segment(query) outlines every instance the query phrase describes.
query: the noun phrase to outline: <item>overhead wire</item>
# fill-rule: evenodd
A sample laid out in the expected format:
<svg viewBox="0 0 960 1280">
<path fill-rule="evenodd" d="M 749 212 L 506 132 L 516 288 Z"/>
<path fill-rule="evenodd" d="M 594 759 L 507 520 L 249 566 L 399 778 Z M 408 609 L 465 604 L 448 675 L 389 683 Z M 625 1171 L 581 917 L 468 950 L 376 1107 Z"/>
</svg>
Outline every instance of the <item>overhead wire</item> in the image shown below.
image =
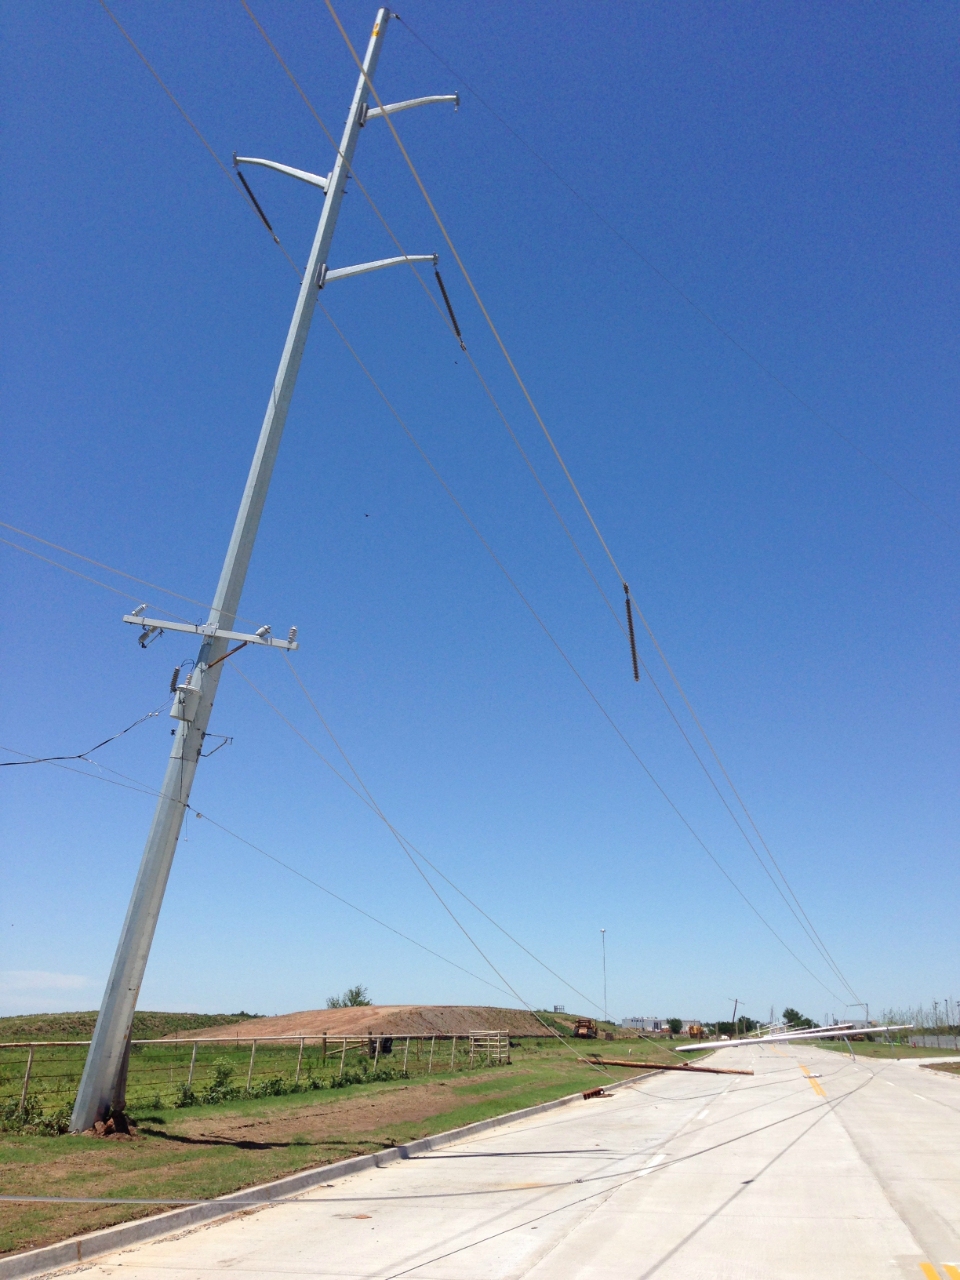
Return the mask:
<svg viewBox="0 0 960 1280">
<path fill-rule="evenodd" d="M 299 869 L 265 850 L 186 802 L 184 809 L 212 825 L 233 839 L 243 844 L 347 907 L 420 949 L 482 983 L 505 994 L 509 992 L 399 930 L 314 879 Z M 39 758 L 6 746 L 0 746 L 0 750 L 25 757 L 22 763 L 48 763 L 85 778 L 100 781 L 155 798 L 161 798 L 163 793 L 156 789 L 111 769 L 106 769 L 126 781 L 118 781 L 58 763 L 60 759 L 71 759 L 84 757 Z M 99 769 L 107 768 L 91 761 Z"/>
<path fill-rule="evenodd" d="M 558 1032 L 542 1020 L 537 1012 L 498 968 L 473 937 L 440 893 L 407 847 L 403 838 L 361 782 L 368 795 L 363 796 L 324 755 L 254 683 L 241 669 L 230 663 L 233 667 L 258 695 L 277 715 L 347 786 L 384 824 L 393 836 L 411 865 L 457 928 L 510 992 L 542 1025 L 547 1033 L 564 1043 Z M 586 1063 L 586 1059 L 574 1049 L 574 1053 Z"/>
<path fill-rule="evenodd" d="M 388 113 L 384 113 L 383 117 L 432 215 L 513 375 L 597 537 L 622 584 L 625 579 L 591 512 L 550 433 L 529 391 L 446 228 Z M 383 104 L 331 1 L 324 1 L 345 43 L 366 81 L 370 91 L 382 112 Z"/>
<path fill-rule="evenodd" d="M 605 551 L 615 572 L 616 572 L 624 586 L 626 586 L 625 581 L 616 561 L 602 535 L 591 513 L 533 401 L 531 396 L 507 350 L 466 269 L 411 159 L 402 143 L 388 114 L 384 117 L 387 121 L 388 127 L 390 128 L 392 134 L 420 189 L 427 204 L 436 221 L 469 287 L 509 366 L 510 367 L 518 383 L 550 446 L 568 481 L 568 482 L 582 507 L 602 547 Z M 113 21 L 205 147 L 216 161 L 218 165 L 221 169 L 231 181 L 232 184 L 242 194 L 233 176 L 220 159 L 192 120 L 188 115 L 181 105 L 103 0 L 100 0 L 102 6 Z M 336 148 L 336 143 L 320 116 L 315 110 L 309 100 L 264 29 L 256 18 L 246 0 L 240 1 L 257 29 L 290 79 L 328 138 Z M 570 538 L 569 537 L 584 564 L 588 569 L 597 586 L 600 590 L 609 607 L 610 604 L 596 579 L 594 574 L 592 573 L 586 560 L 586 559 L 569 533 L 569 531 L 566 529 L 566 526 L 555 507 L 555 506 L 549 496 L 546 490 L 533 468 L 530 462 L 508 424 L 505 417 L 493 397 L 473 360 L 470 356 L 470 362 L 478 378 L 493 402 L 495 407 L 509 430 L 511 435 L 528 465 L 533 472 L 537 481 L 547 497 L 558 518 L 560 520 Z M 360 182 L 355 173 L 353 173 L 351 165 L 351 173 L 366 197 L 377 214 L 378 217 L 391 237 L 401 250 L 404 257 L 406 255 L 398 239 L 394 234 L 389 226 L 389 225 L 383 215 L 376 206 L 369 194 Z M 363 71 L 363 67 L 338 17 L 335 10 L 329 0 L 326 0 L 327 6 L 348 48 L 361 70 Z M 409 264 L 417 276 L 418 280 L 420 281 L 421 285 L 426 293 L 436 308 L 439 312 L 442 318 L 448 325 L 453 332 L 456 329 L 455 321 L 448 321 L 446 317 L 444 317 L 437 301 L 433 296 L 433 295 L 424 283 L 421 277 L 420 277 L 419 272 L 417 272 L 413 263 Z M 376 90 L 369 78 L 364 74 L 371 92 L 379 106 L 383 107 Z M 655 641 L 655 638 L 647 622 L 639 608 L 636 610 L 641 619 L 646 629 L 651 636 L 651 638 Z M 299 279 L 299 271 L 295 264 L 277 239 L 277 242 L 298 274 Z M 679 683 L 668 665 L 668 670 L 670 670 L 675 684 L 679 684 Z M 733 792 L 742 806 L 743 803 L 736 791 Z M 756 826 L 748 812 L 748 818 L 749 818 L 756 831 Z M 707 740 L 715 757 L 717 753 L 713 750 L 712 744 L 709 743 L 709 739 Z M 661 654 L 661 657 L 664 657 L 658 644 L 657 647 L 658 651 Z M 703 731 L 701 724 L 699 723 L 699 721 L 697 720 L 697 723 L 699 728 Z M 689 703 L 685 696 L 683 697 L 689 708 Z M 777 868 L 782 878 L 783 875 L 778 866 Z M 729 776 L 726 774 L 726 771 L 724 770 L 725 777 L 727 777 L 729 783 Z M 329 313 L 327 313 L 331 323 L 333 324 L 332 318 L 329 316 Z M 346 342 L 346 340 L 343 336 L 341 332 L 340 337 Z M 106 586 L 107 584 L 103 584 L 103 583 L 99 583 L 98 585 L 102 585 L 102 586 Z M 364 372 L 367 372 L 361 362 L 361 367 L 364 368 Z M 462 342 L 462 338 L 460 338 L 461 346 L 463 346 L 463 342 Z M 349 343 L 347 343 L 348 348 L 352 351 L 352 348 L 349 347 Z M 26 551 L 26 548 L 17 548 Z M 116 591 L 116 588 L 107 588 Z M 62 568 L 66 568 L 66 566 L 57 566 Z M 562 650 L 559 650 L 559 646 L 557 645 L 558 650 L 562 653 Z M 849 985 L 844 980 L 844 985 Z M 479 531 L 475 529 L 479 537 Z M 353 354 L 355 355 L 355 358 L 359 359 L 358 357 L 357 358 L 355 352 Z M 84 577 L 85 575 L 78 575 L 78 576 Z M 272 228 L 269 228 L 272 234 Z M 796 895 L 793 895 L 796 901 Z M 662 700 L 663 695 L 660 694 Z M 806 913 L 804 912 L 804 916 L 806 917 Z M 831 967 L 835 967 L 832 963 Z M 334 325 L 335 329 L 338 326 Z M 612 607 L 611 607 L 611 612 L 613 612 Z M 764 847 L 767 847 L 764 842 Z M 800 961 L 801 965 L 804 962 Z M 384 394 L 380 392 L 381 396 Z M 790 892 L 793 893 L 792 888 Z M 370 375 L 367 373 L 368 378 Z M 30 553 L 30 554 L 36 554 L 36 553 Z M 772 854 L 770 856 L 772 860 Z M 263 217 L 261 212 L 261 217 Z M 379 391 L 379 386 L 377 389 Z M 556 645 L 556 640 L 554 643 Z M 39 557 L 39 558 L 43 558 L 43 557 Z M 51 563 L 55 563 L 55 562 L 51 562 Z M 704 734 L 704 736 L 706 737 L 706 735 Z M 719 759 L 718 759 L 718 763 L 719 763 Z"/>
<path fill-rule="evenodd" d="M 406 837 L 394 828 L 397 836 L 416 856 L 420 858 L 461 897 L 491 924 L 546 971 L 578 996 L 599 1010 L 602 1006 L 585 993 L 579 990 L 543 961 L 491 916 Z M 372 804 L 381 812 L 372 795 L 317 705 L 287 653 L 282 653 L 283 658 L 300 689 L 342 758 Z"/>
<path fill-rule="evenodd" d="M 99 0 L 101 6 L 151 74 L 205 148 L 246 203 L 246 197 L 233 175 L 204 136 L 187 112 L 143 53 L 139 47 L 104 0 Z M 267 226 L 275 242 L 294 269 L 300 275 L 296 264 L 272 228 Z"/>
<path fill-rule="evenodd" d="M 332 317 L 321 304 L 321 308 L 332 326 L 376 392 L 441 485 L 479 541 L 600 712 L 610 725 L 647 776 L 700 846 L 751 910 L 780 943 L 807 972 L 836 999 L 840 999 L 796 954 L 754 905 L 718 860 L 650 770 L 549 629 L 463 506 L 405 421 L 393 405 Z"/>
<path fill-rule="evenodd" d="M 336 900 L 392 933 L 470 977 L 506 995 L 511 993 L 452 960 L 385 922 L 316 881 L 297 868 L 272 854 L 203 813 L 194 810 L 197 817 L 207 821 L 220 830 Z"/>
<path fill-rule="evenodd" d="M 475 285 L 440 215 L 389 114 L 383 113 L 387 126 L 460 270 L 500 350 L 610 563 L 625 589 L 627 582 L 592 513 L 575 481 Z M 383 103 L 344 27 L 331 0 L 323 0 L 349 51 L 364 77 L 369 89 L 382 112 Z M 641 610 L 635 609 L 688 708 L 692 711 L 689 701 Z M 799 901 L 758 830 L 738 792 L 730 783 L 731 787 L 778 872 L 798 906 Z M 693 717 L 729 784 L 730 779 L 700 721 Z M 832 958 L 829 963 L 839 975 L 839 970 Z M 846 979 L 841 977 L 843 984 L 853 991 Z M 817 934 L 819 949 L 825 946 Z M 806 912 L 800 907 L 805 919 L 810 923 Z"/>
<path fill-rule="evenodd" d="M 1 527 L 68 555 L 121 577 L 180 600 L 208 610 L 213 608 L 212 604 L 191 598 L 131 574 L 0 520 Z M 31 555 L 68 572 L 77 573 L 72 569 L 54 560 L 42 556 L 8 539 L 0 538 L 0 542 Z M 76 574 L 88 581 L 131 599 L 141 599 L 140 595 L 121 591 L 98 580 L 82 574 Z M 165 609 L 161 610 L 179 621 L 188 621 Z M 254 621 L 237 614 L 236 618 L 247 621 Z M 161 608 L 158 604 L 150 607 Z"/>
<path fill-rule="evenodd" d="M 214 150 L 206 140 L 203 135 L 176 98 L 166 85 L 125 29 L 109 8 L 104 0 L 100 0 L 101 5 L 130 44 L 141 60 L 176 107 L 185 120 L 200 140 L 221 169 L 230 180 L 233 186 L 239 190 L 238 184 L 234 179 L 232 175 L 220 159 Z M 415 867 L 428 884 L 432 891 L 444 907 L 444 908 L 471 943 L 478 951 L 490 967 L 501 979 L 501 981 L 507 981 L 499 972 L 496 967 L 482 951 L 466 931 L 432 884 L 429 881 L 420 867 L 414 862 Z M 282 250 L 290 262 L 294 269 L 298 271 L 299 278 L 299 272 L 290 256 L 287 252 L 274 232 L 273 229 L 252 193 L 244 182 L 244 186 L 253 203 L 258 214 L 267 227 L 268 231 L 272 234 L 275 241 Z M 242 1 L 251 18 L 258 27 L 269 45 L 269 39 L 263 29 L 259 27 L 259 24 L 247 5 L 244 0 Z M 332 138 L 319 116 L 316 116 L 317 120 L 328 134 L 332 142 Z M 515 990 L 511 987 L 513 993 L 522 1003 L 526 1004 Z M 413 860 L 409 852 L 405 849 L 405 853 Z M 100 583 L 99 585 L 107 586 L 106 584 Z M 116 588 L 107 588 L 109 589 L 116 590 Z M 23 550 L 28 550 L 25 548 L 19 548 Z M 58 567 L 66 568 L 66 566 L 60 566 Z M 77 575 L 84 577 L 87 575 Z M 282 58 L 280 60 L 282 65 Z"/>
<path fill-rule="evenodd" d="M 22 546 L 11 540 L 4 538 L 0 538 L 0 542 L 37 559 L 71 574 L 77 577 L 128 599 L 141 599 L 140 595 L 119 589 L 63 564 L 30 549 Z"/>
<path fill-rule="evenodd" d="M 167 698 L 158 708 L 142 716 L 125 728 L 83 752 L 70 755 L 62 755 L 39 758 L 33 757 L 17 761 L 6 761 L 0 762 L 0 767 L 11 767 L 21 765 L 77 760 L 85 760 L 96 751 L 124 736 L 132 730 L 149 719 L 157 717 L 166 707 L 171 699 Z"/>
<path fill-rule="evenodd" d="M 421 275 L 415 262 L 411 261 L 399 239 L 353 166 L 341 150 L 336 139 L 316 109 L 300 83 L 246 0 L 239 1 L 257 31 L 343 163 L 349 175 L 355 183 L 386 232 L 406 261 L 424 293 L 436 310 L 442 321 L 452 334 L 456 331 Z"/>
<path fill-rule="evenodd" d="M 892 473 L 880 462 L 843 432 L 774 371 L 681 286 L 645 254 L 589 200 L 516 129 L 483 98 L 472 85 L 417 33 L 402 16 L 394 12 L 393 17 L 448 71 L 455 77 L 480 104 L 495 119 L 585 208 L 653 273 L 719 334 L 810 415 L 813 419 L 846 444 L 887 479 L 936 519 L 957 534 L 960 530 L 940 512 Z"/>
</svg>

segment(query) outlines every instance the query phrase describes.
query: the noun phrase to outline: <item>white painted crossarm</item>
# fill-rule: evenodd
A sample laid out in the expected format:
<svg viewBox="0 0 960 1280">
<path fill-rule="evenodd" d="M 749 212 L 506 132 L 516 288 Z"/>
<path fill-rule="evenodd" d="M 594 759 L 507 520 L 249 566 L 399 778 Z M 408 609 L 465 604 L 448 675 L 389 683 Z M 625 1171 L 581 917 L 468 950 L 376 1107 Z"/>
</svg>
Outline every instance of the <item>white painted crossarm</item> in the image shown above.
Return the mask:
<svg viewBox="0 0 960 1280">
<path fill-rule="evenodd" d="M 323 271 L 321 287 L 330 281 L 375 271 L 389 267 L 406 263 L 429 262 L 436 263 L 438 257 L 434 254 L 429 255 L 408 255 L 373 261 L 348 267 Z"/>
<path fill-rule="evenodd" d="M 366 113 L 365 120 L 393 114 L 423 105 L 438 103 L 453 102 L 458 109 L 460 101 L 458 93 L 451 95 L 432 95 L 399 102 L 369 109 Z"/>
<path fill-rule="evenodd" d="M 328 189 L 329 179 L 318 175 L 276 162 L 258 158 L 235 156 L 235 164 L 250 164 L 265 167 L 298 179 L 318 187 L 324 191 Z"/>
<path fill-rule="evenodd" d="M 184 632 L 203 636 L 209 638 L 217 638 L 296 651 L 299 647 L 297 642 L 284 640 L 265 634 L 261 636 L 220 629 L 210 624 L 193 624 L 146 618 L 140 615 L 133 614 L 122 616 L 125 623 L 138 624 L 146 628 L 155 628 L 159 630 Z"/>
</svg>

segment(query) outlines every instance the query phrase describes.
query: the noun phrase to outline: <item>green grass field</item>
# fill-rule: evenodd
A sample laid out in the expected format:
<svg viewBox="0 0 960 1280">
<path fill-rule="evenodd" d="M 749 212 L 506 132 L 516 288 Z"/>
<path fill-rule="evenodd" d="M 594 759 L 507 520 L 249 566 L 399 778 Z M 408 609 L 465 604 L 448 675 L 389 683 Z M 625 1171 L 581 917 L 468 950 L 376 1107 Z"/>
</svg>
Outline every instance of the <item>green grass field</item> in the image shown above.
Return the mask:
<svg viewBox="0 0 960 1280">
<path fill-rule="evenodd" d="M 136 1138 L 43 1137 L 24 1133 L 0 1133 L 0 1163 L 5 1194 L 23 1195 L 209 1198 L 256 1184 L 302 1169 L 381 1149 L 629 1076 L 630 1069 L 609 1068 L 602 1073 L 578 1060 L 569 1047 L 547 1038 L 512 1049 L 513 1064 L 449 1071 L 449 1062 L 438 1071 L 407 1080 L 362 1084 L 289 1096 L 240 1099 L 218 1105 L 176 1109 L 143 1102 L 131 1110 L 139 1131 Z M 117 1206 L 13 1204 L 0 1204 L 0 1254 L 35 1246 L 163 1209 Z M 650 1061 L 677 1061 L 668 1046 L 633 1042 L 634 1056 Z M 602 1051 L 603 1042 L 593 1041 L 576 1048 Z"/>
<path fill-rule="evenodd" d="M 290 1092 L 292 1085 L 328 1087 L 342 1077 L 367 1076 L 373 1068 L 366 1042 L 355 1037 L 343 1057 L 341 1041 L 307 1042 L 302 1051 L 297 1037 L 284 1041 L 260 1040 L 254 1052 L 250 1040 L 229 1043 L 229 1026 L 242 1015 L 182 1015 L 145 1012 L 135 1015 L 134 1038 L 152 1039 L 178 1032 L 180 1040 L 161 1044 L 133 1044 L 126 1094 L 130 1108 L 169 1108 L 184 1100 L 184 1090 L 190 1089 L 194 1097 L 203 1099 L 217 1082 L 229 1076 L 229 1090 L 236 1092 L 249 1086 L 255 1094 Z M 66 1126 L 88 1049 L 81 1041 L 90 1037 L 96 1014 L 87 1013 L 0 1019 L 0 1127 L 19 1106 L 26 1078 L 31 1112 L 49 1124 Z M 460 1036 L 454 1041 L 437 1038 L 431 1051 L 429 1037 L 395 1038 L 376 1063 L 382 1078 L 392 1078 L 404 1071 L 411 1076 L 432 1074 L 446 1065 L 459 1070 L 473 1066 L 467 1037 Z M 665 1042 L 626 1040 L 622 1033 L 614 1043 L 604 1039 L 577 1042 L 592 1051 L 617 1057 L 629 1050 L 636 1058 L 661 1051 Z M 223 1040 L 216 1043 L 193 1042 L 191 1032 L 213 1023 Z M 25 1040 L 78 1041 L 29 1049 L 20 1043 Z M 545 1031 L 544 1040 L 523 1043 L 551 1043 Z"/>
</svg>

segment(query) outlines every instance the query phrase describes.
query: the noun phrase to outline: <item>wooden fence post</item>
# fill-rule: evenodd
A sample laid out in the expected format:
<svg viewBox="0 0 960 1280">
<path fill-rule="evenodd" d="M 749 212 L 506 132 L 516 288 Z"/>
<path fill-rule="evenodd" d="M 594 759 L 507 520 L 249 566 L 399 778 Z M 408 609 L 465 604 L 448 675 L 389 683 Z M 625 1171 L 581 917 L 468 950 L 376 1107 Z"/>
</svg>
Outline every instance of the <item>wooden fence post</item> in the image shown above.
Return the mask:
<svg viewBox="0 0 960 1280">
<path fill-rule="evenodd" d="M 190 1088 L 192 1084 L 198 1047 L 196 1041 L 194 1041 L 192 1051 L 187 1083 L 187 1087 Z"/>
<path fill-rule="evenodd" d="M 255 1055 L 257 1046 L 257 1042 L 255 1039 L 252 1044 L 246 1087 L 247 1091 L 250 1091 Z"/>
<path fill-rule="evenodd" d="M 34 1048 L 31 1044 L 28 1051 L 28 1058 L 23 1083 L 20 1102 L 20 1108 L 21 1112 L 25 1109 L 27 1098 L 30 1078 L 34 1056 Z"/>
<path fill-rule="evenodd" d="M 324 1034 L 321 1041 L 322 1051 L 322 1065 L 325 1066 L 327 1058 L 327 1036 Z"/>
</svg>

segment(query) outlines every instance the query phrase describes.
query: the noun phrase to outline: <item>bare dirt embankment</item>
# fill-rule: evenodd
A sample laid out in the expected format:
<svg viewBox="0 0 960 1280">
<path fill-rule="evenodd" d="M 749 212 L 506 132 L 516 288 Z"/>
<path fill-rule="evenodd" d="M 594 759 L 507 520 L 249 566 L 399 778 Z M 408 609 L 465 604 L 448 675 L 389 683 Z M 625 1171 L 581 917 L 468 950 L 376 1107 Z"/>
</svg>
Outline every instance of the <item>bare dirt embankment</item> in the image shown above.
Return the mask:
<svg viewBox="0 0 960 1280">
<path fill-rule="evenodd" d="M 477 1006 L 372 1006 L 311 1010 L 270 1017 L 262 1017 L 224 1027 L 195 1028 L 166 1038 L 218 1037 L 228 1040 L 284 1036 L 331 1037 L 376 1035 L 401 1036 L 463 1035 L 476 1030 L 502 1030 L 516 1036 L 550 1035 L 532 1014 L 524 1010 Z"/>
</svg>

